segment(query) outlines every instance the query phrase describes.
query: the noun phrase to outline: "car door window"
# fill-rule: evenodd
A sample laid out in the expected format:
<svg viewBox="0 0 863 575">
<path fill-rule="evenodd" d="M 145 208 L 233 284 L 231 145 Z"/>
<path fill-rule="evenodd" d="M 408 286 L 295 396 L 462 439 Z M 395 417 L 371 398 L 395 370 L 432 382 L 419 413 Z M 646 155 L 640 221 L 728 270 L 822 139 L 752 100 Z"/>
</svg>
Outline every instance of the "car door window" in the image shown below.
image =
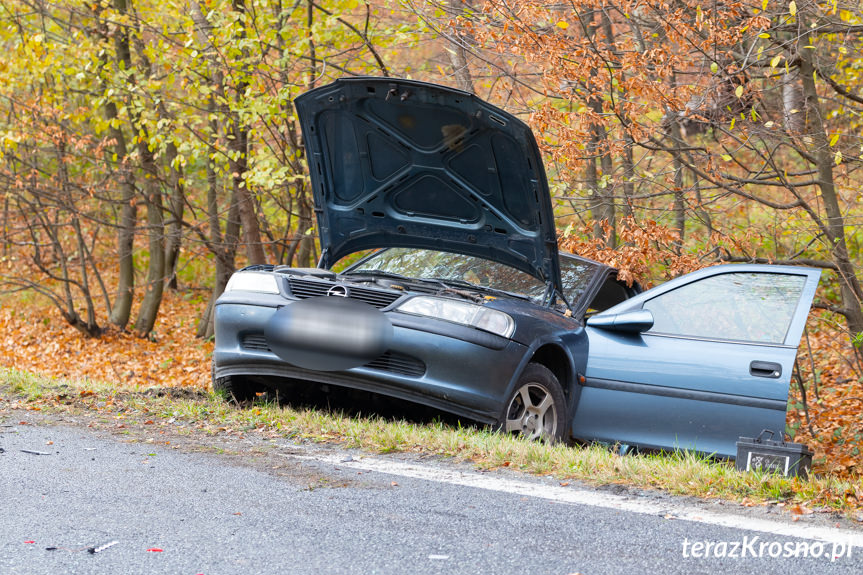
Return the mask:
<svg viewBox="0 0 863 575">
<path fill-rule="evenodd" d="M 806 276 L 789 274 L 736 272 L 712 276 L 660 295 L 645 302 L 643 308 L 651 311 L 654 317 L 654 326 L 648 333 L 666 334 L 713 339 L 775 344 L 783 344 L 806 281 Z"/>
</svg>

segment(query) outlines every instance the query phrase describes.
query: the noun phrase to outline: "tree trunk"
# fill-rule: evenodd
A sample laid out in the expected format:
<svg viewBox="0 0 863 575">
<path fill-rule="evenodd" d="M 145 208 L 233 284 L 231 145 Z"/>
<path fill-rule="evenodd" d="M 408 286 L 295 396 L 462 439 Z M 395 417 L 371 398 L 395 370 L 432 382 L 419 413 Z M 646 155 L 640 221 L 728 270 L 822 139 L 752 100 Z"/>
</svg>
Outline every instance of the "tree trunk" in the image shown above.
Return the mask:
<svg viewBox="0 0 863 575">
<path fill-rule="evenodd" d="M 623 210 L 624 217 L 631 218 L 634 216 L 633 207 L 633 197 L 635 192 L 634 183 L 635 174 L 633 149 L 635 144 L 632 137 L 624 127 L 623 132 L 623 136 L 625 143 L 624 153 L 621 160 L 623 171 L 623 191 L 624 195 Z"/>
<path fill-rule="evenodd" d="M 598 239 L 603 239 L 608 247 L 614 248 L 616 244 L 616 234 L 615 207 L 613 201 L 613 195 L 609 187 L 611 175 L 613 171 L 613 162 L 606 145 L 608 136 L 605 128 L 598 119 L 592 123 L 590 130 L 591 134 L 587 147 L 588 161 L 587 172 L 588 186 L 591 191 L 589 205 L 594 223 L 594 236 Z M 596 21 L 598 17 L 601 21 L 602 15 L 600 9 L 585 13 L 583 23 L 585 34 L 592 41 L 596 41 L 598 28 L 601 23 Z M 586 99 L 587 106 L 593 111 L 597 118 L 602 117 L 603 113 L 602 98 L 597 94 L 588 93 Z M 604 220 L 611 228 L 610 234 L 606 235 L 603 230 L 601 225 Z M 597 172 L 596 162 L 598 158 L 603 173 L 601 177 Z M 596 75 L 596 70 L 591 68 L 590 73 L 592 77 Z"/>
<path fill-rule="evenodd" d="M 297 267 L 312 267 L 316 264 L 312 260 L 312 252 L 314 239 L 313 235 L 306 233 L 313 227 L 312 214 L 312 210 L 304 187 L 297 201 L 299 215 L 298 220 L 298 246 L 296 252 L 296 257 Z"/>
<path fill-rule="evenodd" d="M 458 88 L 466 92 L 474 93 L 474 87 L 471 73 L 469 67 L 467 57 L 467 52 L 465 45 L 469 38 L 466 34 L 459 30 L 454 30 L 449 37 L 449 45 L 447 50 Z M 472 8 L 472 4 L 471 0 L 456 0 L 448 4 L 446 10 L 449 15 L 454 18 L 458 16 L 463 12 Z"/>
<path fill-rule="evenodd" d="M 224 291 L 226 285 L 235 268 L 235 258 L 240 235 L 239 201 L 235 194 L 232 196 L 223 240 L 221 232 L 218 209 L 218 203 L 216 197 L 215 175 L 213 171 L 210 187 L 208 193 L 208 201 L 210 222 L 211 242 L 214 246 L 215 262 L 216 262 L 213 289 L 207 306 L 199 321 L 196 335 L 201 338 L 208 339 L 214 336 L 214 322 L 215 302 Z"/>
<path fill-rule="evenodd" d="M 165 281 L 165 257 L 163 207 L 162 191 L 158 178 L 158 172 L 153 155 L 149 148 L 149 138 L 143 128 L 139 126 L 138 151 L 144 173 L 144 187 L 147 204 L 147 213 L 149 248 L 149 262 L 145 294 L 138 313 L 135 329 L 140 336 L 148 336 L 153 329 L 162 299 Z"/>
<path fill-rule="evenodd" d="M 137 215 L 136 202 L 136 188 L 134 176 L 130 167 L 127 163 L 127 144 L 122 130 L 113 124 L 119 115 L 114 101 L 108 101 L 105 106 L 105 114 L 111 125 L 109 133 L 114 141 L 114 151 L 118 168 L 120 172 L 122 194 L 117 244 L 119 262 L 117 292 L 110 314 L 109 321 L 120 329 L 125 329 L 130 319 L 134 293 L 135 277 L 133 247 Z M 131 71 L 131 58 L 129 36 L 126 28 L 121 26 L 115 31 L 115 56 L 119 68 Z M 114 0 L 114 8 L 123 15 L 127 12 L 127 0 Z"/>
<path fill-rule="evenodd" d="M 592 217 L 594 221 L 594 234 L 596 238 L 604 239 L 608 247 L 614 248 L 616 244 L 616 233 L 615 208 L 608 178 L 613 170 L 612 158 L 603 148 L 606 142 L 607 135 L 604 127 L 598 123 L 594 123 L 591 128 L 591 137 L 588 145 L 587 182 L 591 195 L 589 203 Z M 601 112 L 601 104 L 597 98 L 592 98 L 588 105 L 595 111 Z M 601 224 L 604 220 L 611 228 L 610 234 L 606 236 L 603 231 Z M 596 162 L 599 158 L 604 178 L 598 175 Z"/>
<path fill-rule="evenodd" d="M 232 174 L 234 195 L 238 198 L 243 232 L 243 239 L 249 264 L 264 264 L 266 260 L 254 199 L 245 181 L 245 175 L 248 170 L 248 128 L 242 120 L 239 110 L 245 103 L 245 95 L 250 83 L 245 79 L 248 75 L 245 62 L 237 74 L 240 79 L 235 86 L 235 104 L 237 108 L 231 116 L 228 136 L 229 140 L 230 158 L 229 164 Z M 246 13 L 245 0 L 232 0 L 232 9 L 240 14 L 242 23 L 237 41 L 240 45 L 245 39 Z M 242 52 L 244 62 L 248 58 L 247 50 L 243 47 Z"/>
<path fill-rule="evenodd" d="M 797 48 L 805 109 L 808 125 L 806 130 L 813 140 L 813 146 L 818 172 L 817 181 L 827 218 L 828 239 L 830 243 L 832 259 L 836 264 L 840 278 L 840 285 L 843 307 L 849 330 L 854 335 L 863 332 L 863 310 L 861 304 L 863 293 L 847 248 L 844 220 L 833 176 L 834 158 L 831 153 L 827 134 L 824 127 L 823 115 L 815 81 L 815 70 L 812 60 L 812 50 L 809 49 L 810 39 L 807 19 L 803 17 L 803 32 L 798 39 Z"/>
<path fill-rule="evenodd" d="M 784 76 L 782 85 L 783 107 L 783 112 L 786 131 L 792 134 L 798 134 L 802 132 L 805 127 L 804 100 L 800 85 L 798 70 L 796 67 L 789 67 Z"/>
<path fill-rule="evenodd" d="M 184 214 L 185 198 L 185 192 L 183 184 L 183 172 L 181 167 L 177 162 L 178 150 L 172 141 L 166 146 L 166 161 L 170 172 L 169 185 L 171 190 L 170 209 L 170 218 L 168 226 L 165 249 L 165 275 L 168 280 L 168 288 L 177 289 L 178 283 L 176 274 L 180 251 L 182 246 L 182 226 Z"/>
<path fill-rule="evenodd" d="M 674 220 L 674 227 L 678 234 L 678 238 L 674 250 L 679 256 L 685 239 L 686 205 L 684 191 L 684 163 L 681 156 L 682 134 L 677 114 L 669 110 L 666 115 L 669 119 L 668 134 L 672 142 L 672 154 L 674 170 L 673 206 Z"/>
</svg>

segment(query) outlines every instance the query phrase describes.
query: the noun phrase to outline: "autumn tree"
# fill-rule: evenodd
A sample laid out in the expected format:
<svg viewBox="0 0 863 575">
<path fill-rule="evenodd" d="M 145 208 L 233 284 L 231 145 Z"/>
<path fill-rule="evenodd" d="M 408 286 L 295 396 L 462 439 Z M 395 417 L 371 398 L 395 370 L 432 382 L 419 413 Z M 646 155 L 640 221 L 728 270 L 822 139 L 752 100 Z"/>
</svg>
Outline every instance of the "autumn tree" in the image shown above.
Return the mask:
<svg viewBox="0 0 863 575">
<path fill-rule="evenodd" d="M 595 222 L 594 231 L 600 238 L 619 212 L 662 221 L 677 231 L 676 252 L 684 247 L 712 253 L 715 260 L 784 262 L 818 266 L 833 272 L 838 299 L 817 303 L 843 315 L 852 334 L 863 332 L 858 265 L 848 247 L 848 214 L 855 212 L 859 136 L 860 78 L 856 71 L 861 45 L 861 9 L 854 3 L 723 2 L 703 5 L 697 1 L 608 3 L 600 0 L 574 0 L 566 3 L 533 1 L 514 3 L 489 0 L 454 19 L 475 33 L 473 66 L 496 79 L 489 87 L 490 97 L 528 116 L 547 155 L 553 190 L 563 216 Z M 441 12 L 439 28 L 453 15 Z"/>
<path fill-rule="evenodd" d="M 86 316 L 84 332 L 98 336 L 106 322 L 125 330 L 138 303 L 134 330 L 144 337 L 152 332 L 166 283 L 177 286 L 186 257 L 210 257 L 215 267 L 210 309 L 237 265 L 268 262 L 314 265 L 316 254 L 313 207 L 292 99 L 307 88 L 344 74 L 389 74 L 388 60 L 401 42 L 411 42 L 412 35 L 379 17 L 373 4 L 351 1 L 281 3 L 277 1 L 209 0 L 165 4 L 144 0 L 99 0 L 89 3 L 10 0 L 2 4 L 8 17 L 0 39 L 4 50 L 0 62 L 5 82 L 0 91 L 2 148 L 1 175 L 9 182 L 3 198 L 6 229 L 4 248 L 26 258 L 32 268 L 6 277 L 13 290 L 27 286 L 53 298 L 70 322 Z M 75 245 L 74 222 L 79 222 L 89 255 L 81 260 L 87 267 L 65 265 L 83 249 Z M 47 265 L 46 250 L 55 235 L 60 242 L 49 262 L 69 268 L 59 272 Z M 202 317 L 200 335 L 212 334 L 210 311 Z M 42 220 L 31 215 L 49 203 L 54 217 Z M 93 276 L 106 296 L 92 302 Z M 76 316 L 69 311 L 81 305 L 87 311 Z M 98 320 L 100 307 L 108 320 Z"/>
</svg>

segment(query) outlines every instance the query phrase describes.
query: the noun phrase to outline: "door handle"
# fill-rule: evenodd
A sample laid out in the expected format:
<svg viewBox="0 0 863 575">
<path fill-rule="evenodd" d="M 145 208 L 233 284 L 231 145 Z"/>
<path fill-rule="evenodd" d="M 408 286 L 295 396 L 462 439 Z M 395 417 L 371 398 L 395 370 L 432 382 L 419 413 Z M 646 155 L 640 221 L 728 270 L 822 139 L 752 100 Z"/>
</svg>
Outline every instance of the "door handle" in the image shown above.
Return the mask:
<svg viewBox="0 0 863 575">
<path fill-rule="evenodd" d="M 774 378 L 780 378 L 783 369 L 779 363 L 763 361 L 751 361 L 749 368 L 750 374 L 757 377 Z"/>
</svg>

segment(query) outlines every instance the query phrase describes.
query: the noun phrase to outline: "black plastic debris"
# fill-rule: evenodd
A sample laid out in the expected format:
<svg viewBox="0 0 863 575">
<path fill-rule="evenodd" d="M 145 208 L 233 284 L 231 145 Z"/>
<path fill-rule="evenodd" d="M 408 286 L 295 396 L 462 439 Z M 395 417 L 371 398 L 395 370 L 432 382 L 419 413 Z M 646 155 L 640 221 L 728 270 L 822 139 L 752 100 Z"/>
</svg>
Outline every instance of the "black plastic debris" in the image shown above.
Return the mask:
<svg viewBox="0 0 863 575">
<path fill-rule="evenodd" d="M 90 554 L 94 554 L 99 553 L 119 543 L 117 540 L 113 540 L 97 546 L 86 546 L 78 548 L 72 548 L 52 546 L 44 548 L 47 551 L 66 551 L 72 553 L 86 550 Z"/>
<path fill-rule="evenodd" d="M 781 474 L 787 477 L 796 476 L 806 479 L 811 466 L 812 458 L 814 454 L 805 444 L 773 440 L 774 431 L 764 429 L 757 438 L 740 437 L 736 444 L 737 449 L 736 466 L 737 470 L 759 470 L 764 472 Z M 769 437 L 763 438 L 768 433 Z"/>
<path fill-rule="evenodd" d="M 90 554 L 94 554 L 99 553 L 119 543 L 115 539 L 113 541 L 108 542 L 98 546 L 88 548 L 87 550 Z"/>
<path fill-rule="evenodd" d="M 52 453 L 47 452 L 37 451 L 35 450 L 21 449 L 21 452 L 36 455 L 49 455 Z"/>
</svg>

